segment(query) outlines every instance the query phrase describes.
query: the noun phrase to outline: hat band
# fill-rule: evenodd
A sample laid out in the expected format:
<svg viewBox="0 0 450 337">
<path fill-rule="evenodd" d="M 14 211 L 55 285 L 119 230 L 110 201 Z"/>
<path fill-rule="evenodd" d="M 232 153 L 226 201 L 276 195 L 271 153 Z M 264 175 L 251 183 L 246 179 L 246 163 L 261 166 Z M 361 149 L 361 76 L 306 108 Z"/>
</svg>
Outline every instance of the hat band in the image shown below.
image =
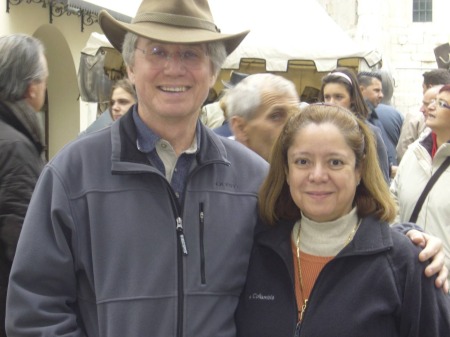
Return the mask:
<svg viewBox="0 0 450 337">
<path fill-rule="evenodd" d="M 144 22 L 146 23 L 151 22 L 177 26 L 185 28 L 195 28 L 207 30 L 215 32 L 221 32 L 214 23 L 207 21 L 191 17 L 171 14 L 165 13 L 141 13 L 134 18 L 133 23 L 139 23 Z"/>
</svg>

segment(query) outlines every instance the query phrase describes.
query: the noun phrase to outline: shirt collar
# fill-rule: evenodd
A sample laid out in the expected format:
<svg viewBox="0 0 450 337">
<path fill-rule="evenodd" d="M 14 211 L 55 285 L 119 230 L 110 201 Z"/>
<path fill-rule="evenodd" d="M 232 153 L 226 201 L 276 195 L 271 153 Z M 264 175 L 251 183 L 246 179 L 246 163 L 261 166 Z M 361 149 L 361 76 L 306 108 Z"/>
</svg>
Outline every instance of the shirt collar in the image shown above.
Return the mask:
<svg viewBox="0 0 450 337">
<path fill-rule="evenodd" d="M 138 150 L 144 153 L 149 153 L 153 151 L 156 147 L 158 143 L 162 138 L 158 135 L 150 128 L 144 123 L 138 114 L 137 109 L 138 104 L 133 105 L 133 118 L 137 131 L 137 146 Z M 198 152 L 200 147 L 200 127 L 197 121 L 196 132 L 196 138 L 190 148 L 186 150 L 187 153 L 191 153 Z"/>
<path fill-rule="evenodd" d="M 365 101 L 367 105 L 369 108 L 369 115 L 374 118 L 378 118 L 374 105 L 367 99 Z"/>
</svg>

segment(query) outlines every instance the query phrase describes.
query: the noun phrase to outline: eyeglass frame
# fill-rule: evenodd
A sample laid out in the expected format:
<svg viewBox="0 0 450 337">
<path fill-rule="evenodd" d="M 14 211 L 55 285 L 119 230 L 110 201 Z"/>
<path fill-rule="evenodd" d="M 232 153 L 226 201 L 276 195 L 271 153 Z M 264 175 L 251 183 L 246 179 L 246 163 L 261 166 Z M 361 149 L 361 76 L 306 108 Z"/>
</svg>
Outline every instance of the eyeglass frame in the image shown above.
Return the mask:
<svg viewBox="0 0 450 337">
<path fill-rule="evenodd" d="M 166 65 L 169 60 L 174 57 L 174 54 L 178 54 L 178 58 L 183 66 L 189 69 L 198 69 L 202 65 L 203 57 L 207 57 L 208 55 L 207 51 L 201 49 L 197 50 L 202 52 L 201 56 L 200 54 L 198 60 L 198 65 L 194 64 L 186 64 L 186 59 L 185 52 L 193 51 L 196 56 L 197 49 L 191 47 L 184 50 L 173 52 L 167 52 L 162 45 L 157 45 L 155 46 L 149 45 L 145 47 L 145 49 L 135 46 L 135 49 L 141 51 L 147 60 L 151 63 L 154 69 L 163 69 Z M 154 50 L 160 48 L 166 55 L 164 56 L 159 55 Z M 156 57 L 152 60 L 151 56 L 155 56 Z M 156 62 L 160 62 L 160 64 L 156 64 Z M 149 54 L 149 49 L 151 50 Z"/>
<path fill-rule="evenodd" d="M 450 110 L 450 105 L 448 104 L 444 101 L 440 99 L 436 101 L 437 105 L 438 105 L 442 108 L 445 108 Z"/>
<path fill-rule="evenodd" d="M 429 104 L 432 104 L 433 103 L 442 108 L 445 108 L 450 110 L 450 105 L 445 102 L 444 100 L 440 99 L 432 99 Z"/>
</svg>

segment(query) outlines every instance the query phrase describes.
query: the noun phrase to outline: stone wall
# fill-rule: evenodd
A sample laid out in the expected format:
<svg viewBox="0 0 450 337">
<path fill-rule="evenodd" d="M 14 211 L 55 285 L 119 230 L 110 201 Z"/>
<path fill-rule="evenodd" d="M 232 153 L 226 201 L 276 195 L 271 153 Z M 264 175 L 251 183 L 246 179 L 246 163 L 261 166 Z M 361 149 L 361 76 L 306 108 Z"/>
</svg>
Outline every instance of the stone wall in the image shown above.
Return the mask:
<svg viewBox="0 0 450 337">
<path fill-rule="evenodd" d="M 403 114 L 420 109 L 422 97 L 421 85 L 423 72 L 437 67 L 433 50 L 437 46 L 450 41 L 450 27 L 449 23 L 450 1 L 446 0 L 433 0 L 433 21 L 426 23 L 412 23 L 412 0 L 381 0 L 377 1 L 367 0 L 317 0 L 326 10 L 331 17 L 356 41 L 364 45 L 369 45 L 376 48 L 382 53 L 385 67 L 391 71 L 394 77 L 396 85 L 392 102 Z"/>
</svg>

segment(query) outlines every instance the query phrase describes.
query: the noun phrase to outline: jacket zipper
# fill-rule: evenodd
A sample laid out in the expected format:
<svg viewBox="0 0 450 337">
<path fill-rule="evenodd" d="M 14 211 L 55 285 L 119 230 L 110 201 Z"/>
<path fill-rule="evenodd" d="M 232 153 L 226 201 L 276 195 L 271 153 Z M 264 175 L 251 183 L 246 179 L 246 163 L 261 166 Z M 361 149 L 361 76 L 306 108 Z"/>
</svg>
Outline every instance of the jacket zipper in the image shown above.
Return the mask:
<svg viewBox="0 0 450 337">
<path fill-rule="evenodd" d="M 186 242 L 184 234 L 182 218 L 178 215 L 183 213 L 185 198 L 180 210 L 179 204 L 169 183 L 169 192 L 171 196 L 171 200 L 174 212 L 177 215 L 176 220 L 176 230 L 179 243 L 177 246 L 177 251 L 178 259 L 177 257 L 178 277 L 178 309 L 177 332 L 177 337 L 183 337 L 184 308 L 184 291 L 183 284 L 184 286 L 183 273 L 183 256 L 188 256 L 188 251 Z M 186 184 L 184 192 L 184 196 L 187 190 L 190 179 L 194 172 L 195 172 L 201 169 L 198 166 L 194 171 L 190 173 L 186 179 Z M 213 162 L 209 163 L 212 164 Z"/>
<path fill-rule="evenodd" d="M 337 260 L 348 257 L 349 256 L 339 256 L 339 252 L 338 255 L 333 259 L 326 264 L 321 271 L 318 276 L 309 296 L 308 302 L 310 302 L 313 297 L 315 292 L 317 291 L 318 285 L 324 277 L 323 275 L 326 270 L 332 267 L 329 266 L 332 265 L 337 262 L 335 261 Z M 299 323 L 298 321 L 297 327 L 296 336 L 300 337 L 303 324 L 306 318 L 306 316 L 308 312 L 309 304 L 308 306 L 304 305 L 306 306 L 302 309 L 302 319 Z"/>
<path fill-rule="evenodd" d="M 179 243 L 177 246 L 177 251 L 178 283 L 178 309 L 177 332 L 177 337 L 183 337 L 184 305 L 184 291 L 183 287 L 184 283 L 183 276 L 183 256 L 186 256 L 188 254 L 184 234 L 181 217 L 176 217 L 176 230 Z"/>
<path fill-rule="evenodd" d="M 177 258 L 178 280 L 178 303 L 177 307 L 178 315 L 176 332 L 177 330 L 177 337 L 183 337 L 184 308 L 184 289 L 183 266 L 184 266 L 183 257 L 188 255 L 188 251 L 184 233 L 182 218 L 178 215 L 183 213 L 183 211 L 180 207 L 175 196 L 172 188 L 165 178 L 169 188 L 168 189 L 174 214 L 176 215 L 176 233 L 179 244 L 177 246 Z M 206 284 L 206 278 L 204 275 L 205 264 L 204 257 L 204 253 L 203 230 L 202 231 L 201 238 L 202 256 L 202 283 L 204 278 Z M 204 222 L 203 203 L 201 203 L 201 209 L 200 213 L 202 225 L 201 226 L 204 230 Z M 194 172 L 199 170 L 201 168 L 196 168 L 187 178 L 184 193 L 185 194 L 189 180 L 193 173 Z M 159 176 L 165 177 L 158 171 Z M 181 207 L 182 209 L 185 203 Z M 209 163 L 213 164 L 214 162 Z"/>
<path fill-rule="evenodd" d="M 178 314 L 176 332 L 177 330 L 177 337 L 183 337 L 184 307 L 184 278 L 183 274 L 184 264 L 183 257 L 188 255 L 188 251 L 184 233 L 183 224 L 182 218 L 179 216 L 180 212 L 178 204 L 172 188 L 169 185 L 169 192 L 172 205 L 174 213 L 176 216 L 175 220 L 176 222 L 176 232 L 177 240 L 179 244 L 177 244 L 177 262 L 178 278 L 177 282 L 178 290 L 178 297 L 177 308 Z"/>
<path fill-rule="evenodd" d="M 201 284 L 204 285 L 206 284 L 206 280 L 205 261 L 204 240 L 204 204 L 200 202 L 199 207 L 199 227 L 200 225 L 199 231 L 200 239 L 199 237 L 200 249 L 200 264 L 201 270 L 200 268 L 201 278 Z"/>
<path fill-rule="evenodd" d="M 182 220 L 181 217 L 177 217 L 176 222 L 177 223 L 176 230 L 178 235 L 181 251 L 184 256 L 188 255 L 187 247 L 185 239 L 184 232 L 182 224 Z"/>
<path fill-rule="evenodd" d="M 294 336 L 296 337 L 300 337 L 303 323 L 304 322 L 308 307 L 307 303 L 303 303 L 301 309 L 301 314 L 302 320 L 297 322 L 294 329 Z M 292 275 L 291 276 L 289 265 L 282 255 L 276 250 L 274 250 L 284 262 L 287 271 L 290 276 L 292 288 L 292 290 L 295 298 L 295 282 Z M 314 293 L 315 288 L 317 288 L 317 284 L 319 283 L 324 270 L 328 267 L 331 262 L 332 264 L 334 260 L 333 260 L 328 263 L 327 263 L 319 274 L 313 287 L 311 293 L 308 300 L 309 303 Z M 298 308 L 296 304 L 295 307 L 295 316 L 298 317 Z M 337 257 L 334 259 L 338 258 L 342 258 L 340 257 Z"/>
</svg>

